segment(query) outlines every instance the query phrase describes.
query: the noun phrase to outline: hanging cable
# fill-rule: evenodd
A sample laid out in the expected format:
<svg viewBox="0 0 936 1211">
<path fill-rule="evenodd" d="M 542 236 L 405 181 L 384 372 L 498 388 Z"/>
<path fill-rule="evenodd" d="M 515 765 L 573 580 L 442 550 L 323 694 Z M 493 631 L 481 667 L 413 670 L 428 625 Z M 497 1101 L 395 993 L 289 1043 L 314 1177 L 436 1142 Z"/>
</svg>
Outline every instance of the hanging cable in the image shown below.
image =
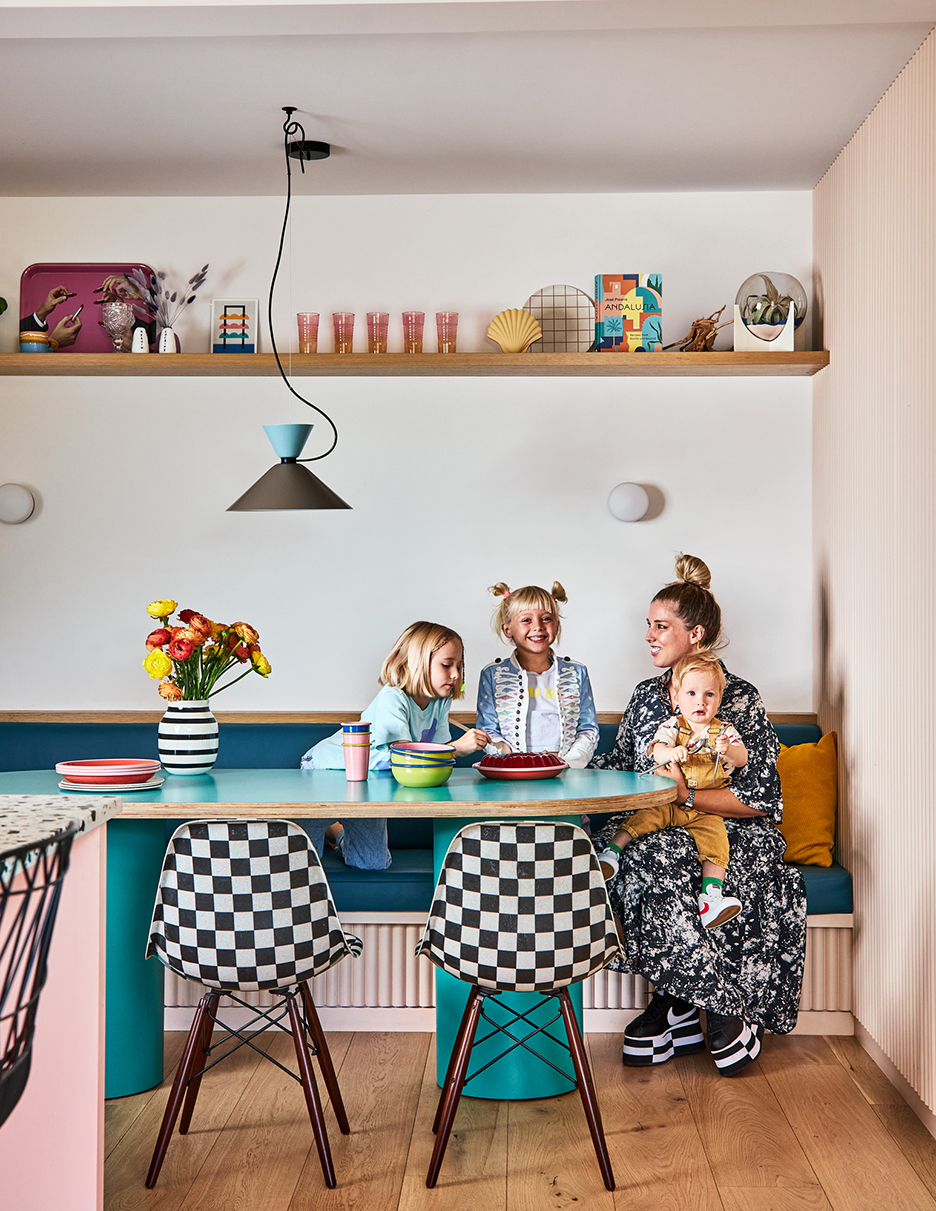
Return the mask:
<svg viewBox="0 0 936 1211">
<path fill-rule="evenodd" d="M 275 341 L 273 318 L 273 298 L 276 281 L 281 262 L 291 206 L 291 171 L 290 158 L 298 158 L 303 174 L 305 159 L 323 158 L 329 154 L 328 144 L 305 140 L 305 130 L 300 123 L 291 119 L 296 107 L 287 106 L 282 109 L 288 115 L 283 125 L 284 137 L 284 149 L 287 173 L 287 191 L 286 204 L 276 261 L 272 277 L 268 303 L 268 321 L 271 343 L 279 372 L 288 389 L 295 397 L 321 415 L 330 425 L 334 435 L 331 445 L 322 453 L 314 457 L 295 460 L 302 463 L 316 461 L 327 457 L 338 444 L 338 428 L 329 415 L 295 390 L 283 368 Z M 302 137 L 290 146 L 290 138 L 300 133 Z"/>
</svg>

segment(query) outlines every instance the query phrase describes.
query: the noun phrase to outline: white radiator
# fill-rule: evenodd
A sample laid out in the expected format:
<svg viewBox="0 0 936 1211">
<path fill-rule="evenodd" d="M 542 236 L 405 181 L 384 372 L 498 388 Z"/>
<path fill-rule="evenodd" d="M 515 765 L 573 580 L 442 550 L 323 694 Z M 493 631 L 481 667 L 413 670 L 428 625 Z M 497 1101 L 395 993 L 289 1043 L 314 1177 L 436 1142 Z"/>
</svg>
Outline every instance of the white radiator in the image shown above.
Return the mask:
<svg viewBox="0 0 936 1211">
<path fill-rule="evenodd" d="M 424 929 L 425 914 L 413 912 L 395 914 L 350 912 L 341 914 L 346 929 L 362 938 L 365 947 L 359 959 L 346 958 L 328 973 L 312 982 L 312 993 L 324 1027 L 331 1030 L 430 1031 L 434 1029 L 434 968 L 428 960 L 415 958 L 414 949 Z M 807 950 L 798 1033 L 853 1034 L 851 960 L 852 916 L 832 915 L 807 918 Z M 648 1003 L 648 983 L 639 976 L 602 971 L 585 983 L 583 990 L 586 1032 L 617 1032 Z M 166 971 L 166 1030 L 188 1030 L 203 987 Z M 233 1025 L 247 1021 L 247 1012 L 222 999 L 223 1016 Z M 246 993 L 243 999 L 258 1007 L 272 1003 L 269 993 Z"/>
</svg>

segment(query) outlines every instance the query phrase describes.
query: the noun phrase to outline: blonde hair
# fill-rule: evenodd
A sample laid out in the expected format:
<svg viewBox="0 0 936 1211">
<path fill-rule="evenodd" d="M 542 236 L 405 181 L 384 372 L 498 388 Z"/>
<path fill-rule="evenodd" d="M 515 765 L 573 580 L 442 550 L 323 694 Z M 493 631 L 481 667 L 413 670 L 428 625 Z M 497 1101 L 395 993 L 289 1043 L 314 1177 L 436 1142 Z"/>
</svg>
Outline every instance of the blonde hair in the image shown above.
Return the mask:
<svg viewBox="0 0 936 1211">
<path fill-rule="evenodd" d="M 464 691 L 464 645 L 462 639 L 454 630 L 435 623 L 420 621 L 408 626 L 397 640 L 384 662 L 379 675 L 379 684 L 401 689 L 408 695 L 436 697 L 431 687 L 430 670 L 432 656 L 449 642 L 456 641 L 462 650 L 462 655 L 459 661 L 460 680 L 450 696 L 452 700 L 462 699 Z"/>
<path fill-rule="evenodd" d="M 555 616 L 557 626 L 556 641 L 561 635 L 561 615 L 558 603 L 566 603 L 568 599 L 564 587 L 558 582 L 553 583 L 551 592 L 533 584 L 512 591 L 505 582 L 498 582 L 488 590 L 496 597 L 501 599 L 492 619 L 492 628 L 500 637 L 505 638 L 504 627 L 510 623 L 516 613 L 526 609 L 538 609 L 550 612 Z"/>
<path fill-rule="evenodd" d="M 675 694 L 679 693 L 684 679 L 690 672 L 701 672 L 711 677 L 719 687 L 720 695 L 724 692 L 726 681 L 725 675 L 718 658 L 713 651 L 703 650 L 695 652 L 683 657 L 672 668 L 672 683 Z"/>
<path fill-rule="evenodd" d="M 660 601 L 672 606 L 683 625 L 690 631 L 700 625 L 704 631 L 700 647 L 711 650 L 724 646 L 722 635 L 721 610 L 710 589 L 711 575 L 707 566 L 700 558 L 680 553 L 674 566 L 677 580 L 666 585 L 653 597 L 652 602 Z"/>
</svg>

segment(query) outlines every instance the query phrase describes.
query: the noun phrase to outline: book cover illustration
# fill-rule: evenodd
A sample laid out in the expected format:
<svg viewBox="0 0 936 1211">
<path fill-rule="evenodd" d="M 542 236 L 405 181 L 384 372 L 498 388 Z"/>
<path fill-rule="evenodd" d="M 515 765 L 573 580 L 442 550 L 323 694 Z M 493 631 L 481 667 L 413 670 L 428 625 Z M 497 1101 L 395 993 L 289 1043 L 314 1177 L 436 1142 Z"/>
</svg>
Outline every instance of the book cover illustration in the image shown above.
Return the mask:
<svg viewBox="0 0 936 1211">
<path fill-rule="evenodd" d="M 658 274 L 598 274 L 595 278 L 596 313 L 595 334 L 595 351 L 630 352 L 652 352 L 662 350 L 662 276 Z"/>
</svg>

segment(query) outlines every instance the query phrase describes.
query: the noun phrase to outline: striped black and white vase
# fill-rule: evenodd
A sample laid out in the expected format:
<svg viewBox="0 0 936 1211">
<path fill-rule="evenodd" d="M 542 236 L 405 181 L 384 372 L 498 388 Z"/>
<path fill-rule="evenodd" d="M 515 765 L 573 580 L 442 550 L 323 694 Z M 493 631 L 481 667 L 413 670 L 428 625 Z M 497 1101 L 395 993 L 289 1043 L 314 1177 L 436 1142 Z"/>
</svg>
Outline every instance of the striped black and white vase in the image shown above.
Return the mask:
<svg viewBox="0 0 936 1211">
<path fill-rule="evenodd" d="M 167 773 L 175 775 L 198 775 L 210 772 L 217 758 L 219 745 L 219 734 L 217 720 L 210 710 L 208 700 L 194 700 L 170 703 L 158 725 L 158 752 L 162 765 Z"/>
</svg>

